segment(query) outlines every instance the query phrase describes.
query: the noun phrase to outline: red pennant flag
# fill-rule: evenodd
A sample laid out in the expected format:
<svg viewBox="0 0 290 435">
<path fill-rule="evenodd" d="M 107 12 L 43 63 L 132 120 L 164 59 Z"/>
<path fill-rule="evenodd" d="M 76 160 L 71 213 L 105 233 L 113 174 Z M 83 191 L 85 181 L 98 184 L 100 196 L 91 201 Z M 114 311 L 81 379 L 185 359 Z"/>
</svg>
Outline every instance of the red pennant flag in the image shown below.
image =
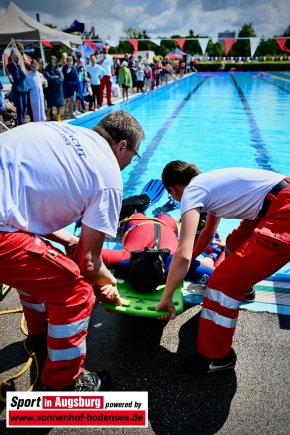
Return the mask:
<svg viewBox="0 0 290 435">
<path fill-rule="evenodd" d="M 45 40 L 41 40 L 40 42 L 46 47 L 53 48 L 53 47 L 50 42 Z"/>
<path fill-rule="evenodd" d="M 177 42 L 181 50 L 183 50 L 184 42 L 185 44 L 185 39 L 176 39 Z"/>
<path fill-rule="evenodd" d="M 225 47 L 225 51 L 226 57 L 231 48 L 235 40 L 234 38 L 226 38 L 224 39 Z"/>
<path fill-rule="evenodd" d="M 134 49 L 134 53 L 136 53 L 138 50 L 138 40 L 134 39 L 132 39 L 128 41 L 133 45 Z"/>
<path fill-rule="evenodd" d="M 286 47 L 287 39 L 288 38 L 276 38 L 276 40 L 281 50 L 281 51 L 286 52 L 290 52 L 290 50 Z"/>
<path fill-rule="evenodd" d="M 84 40 L 84 44 L 85 42 L 87 46 L 88 45 L 92 50 L 99 50 L 100 48 L 100 47 L 94 44 L 92 40 Z"/>
</svg>

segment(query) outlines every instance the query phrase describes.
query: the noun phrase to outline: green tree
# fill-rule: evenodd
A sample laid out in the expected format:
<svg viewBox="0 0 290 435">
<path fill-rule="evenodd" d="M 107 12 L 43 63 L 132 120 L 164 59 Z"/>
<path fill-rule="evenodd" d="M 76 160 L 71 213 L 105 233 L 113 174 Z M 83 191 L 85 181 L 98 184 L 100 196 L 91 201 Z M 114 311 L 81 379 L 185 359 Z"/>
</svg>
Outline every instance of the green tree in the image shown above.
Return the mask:
<svg viewBox="0 0 290 435">
<path fill-rule="evenodd" d="M 249 39 L 244 39 L 246 40 L 237 40 L 233 45 L 229 53 L 229 56 L 250 56 L 251 51 L 250 50 L 250 43 Z M 244 23 L 242 27 L 238 33 L 238 38 L 243 38 L 256 37 L 256 32 L 254 28 L 252 23 Z"/>
<path fill-rule="evenodd" d="M 186 53 L 194 55 L 195 54 L 202 54 L 202 51 L 199 42 L 196 40 L 186 40 L 184 46 L 183 51 Z M 189 29 L 188 34 L 185 38 L 200 38 L 201 36 L 197 34 L 196 35 L 192 29 Z"/>
<path fill-rule="evenodd" d="M 282 36 L 285 37 L 290 37 L 290 24 L 289 24 Z M 289 51 L 290 49 L 290 40 L 288 39 L 286 43 L 286 49 L 287 47 Z"/>
<path fill-rule="evenodd" d="M 159 49 L 158 54 L 165 56 L 177 47 L 178 47 L 178 43 L 175 40 L 175 38 L 178 39 L 182 37 L 179 35 L 173 35 L 172 37 L 171 35 L 172 40 L 168 39 L 167 40 L 165 36 L 163 40 L 161 36 L 160 39 L 162 39 L 161 44 L 160 51 Z M 161 47 L 163 48 L 161 51 Z"/>
<path fill-rule="evenodd" d="M 93 34 L 91 39 L 96 40 L 97 40 L 101 41 L 102 39 L 99 34 Z"/>
<path fill-rule="evenodd" d="M 238 34 L 238 37 L 256 37 L 257 35 L 252 23 L 244 23 L 241 29 Z"/>
<path fill-rule="evenodd" d="M 217 57 L 219 58 L 223 56 L 224 52 L 223 46 L 222 46 L 221 42 L 218 41 L 214 43 L 212 40 L 209 40 L 207 48 L 207 52 L 209 57 Z"/>
<path fill-rule="evenodd" d="M 270 58 L 273 56 L 280 56 L 283 54 L 285 55 L 285 52 L 283 53 L 279 46 L 276 40 L 275 41 L 276 36 L 273 36 L 275 37 L 267 40 L 266 41 L 263 37 L 257 49 L 256 54 L 258 56 L 267 56 L 265 57 Z M 283 33 L 280 37 L 289 37 L 290 35 L 290 24 Z M 286 43 L 286 49 L 287 47 L 290 51 L 290 39 L 288 39 Z"/>
<path fill-rule="evenodd" d="M 138 33 L 138 39 L 150 39 L 150 36 L 148 35 L 146 30 L 142 30 L 144 31 Z"/>
<path fill-rule="evenodd" d="M 189 40 L 192 38 L 201 38 L 207 36 L 197 34 L 190 28 L 187 36 L 173 35 L 168 40 L 166 37 L 158 36 L 157 39 L 161 39 L 161 45 L 159 46 L 150 41 L 151 37 L 146 30 L 138 31 L 134 27 L 130 27 L 125 30 L 125 36 L 121 38 L 119 46 L 115 48 L 110 48 L 110 53 L 126 53 L 133 54 L 134 49 L 127 39 L 138 39 L 138 51 L 152 50 L 157 55 L 165 56 L 175 48 L 179 46 L 176 39 L 185 39 L 183 51 L 190 54 L 203 54 L 200 46 L 198 40 Z M 255 56 L 265 57 L 270 57 L 283 54 L 281 50 L 274 38 L 266 40 L 263 37 L 255 53 Z M 233 45 L 228 55 L 236 57 L 245 56 L 250 56 L 250 43 L 249 39 L 238 39 Z M 224 56 L 224 49 L 220 42 L 214 42 L 210 38 L 207 48 L 207 52 L 210 57 L 220 57 Z M 249 22 L 243 24 L 237 35 L 238 38 L 245 38 L 256 37 L 256 32 L 253 23 Z M 281 36 L 290 37 L 290 24 Z M 285 45 L 290 50 L 290 38 Z M 48 27 L 56 28 L 56 26 L 47 23 Z M 99 35 L 95 35 L 93 39 L 100 39 Z"/>
<path fill-rule="evenodd" d="M 50 23 L 44 23 L 44 25 L 48 27 L 53 29 L 57 29 L 57 26 Z"/>
<path fill-rule="evenodd" d="M 118 53 L 123 54 L 127 53 L 129 54 L 133 54 L 134 50 L 133 46 L 132 45 L 129 41 L 125 40 L 121 40 L 123 39 L 121 38 L 118 48 Z"/>
<path fill-rule="evenodd" d="M 139 51 L 152 50 L 154 51 L 156 46 L 156 45 L 151 42 L 150 39 L 151 38 L 149 34 L 148 34 L 146 30 L 142 30 L 144 31 L 138 33 L 138 40 L 139 38 L 138 49 Z M 144 41 L 141 40 L 144 39 Z"/>
<path fill-rule="evenodd" d="M 286 37 L 290 37 L 290 24 L 289 24 L 282 36 Z"/>
<path fill-rule="evenodd" d="M 160 56 L 165 57 L 166 55 L 167 54 L 168 54 L 170 50 L 167 50 L 165 46 L 163 45 L 162 45 L 155 50 L 155 54 Z"/>
<path fill-rule="evenodd" d="M 270 39 L 264 40 L 266 39 L 262 38 L 259 45 L 256 50 L 255 55 L 259 57 L 271 57 L 276 55 L 281 51 L 275 39 Z"/>
<path fill-rule="evenodd" d="M 125 30 L 125 34 L 127 39 L 138 39 L 138 33 L 136 29 L 132 27 L 130 27 Z"/>
<path fill-rule="evenodd" d="M 128 39 L 138 39 L 138 49 L 139 51 L 148 50 L 152 50 L 152 45 L 156 46 L 150 42 L 150 36 L 148 35 L 146 30 L 141 31 L 143 32 L 137 32 L 136 28 L 130 27 L 125 30 L 125 37 L 121 38 L 120 44 L 119 44 L 117 52 L 122 53 L 124 53 L 133 54 L 134 50 L 133 46 L 132 45 L 129 41 L 125 41 Z M 144 39 L 144 41 L 140 40 Z"/>
</svg>

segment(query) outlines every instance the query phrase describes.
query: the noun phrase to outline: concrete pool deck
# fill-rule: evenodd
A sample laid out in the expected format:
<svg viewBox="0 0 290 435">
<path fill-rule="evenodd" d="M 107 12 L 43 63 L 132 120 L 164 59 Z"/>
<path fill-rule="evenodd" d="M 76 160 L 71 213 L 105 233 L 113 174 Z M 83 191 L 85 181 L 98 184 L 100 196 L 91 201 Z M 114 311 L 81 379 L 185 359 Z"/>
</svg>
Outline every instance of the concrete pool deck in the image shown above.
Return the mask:
<svg viewBox="0 0 290 435">
<path fill-rule="evenodd" d="M 242 310 L 239 319 L 234 344 L 238 359 L 235 370 L 206 375 L 198 378 L 194 378 L 178 370 L 178 361 L 180 357 L 195 350 L 198 323 L 201 307 L 199 305 L 187 309 L 173 321 L 168 323 L 157 320 L 106 313 L 101 306 L 95 307 L 90 322 L 87 344 L 88 350 L 85 367 L 90 370 L 105 368 L 112 374 L 113 382 L 112 391 L 149 391 L 149 427 L 144 429 L 110 428 L 97 428 L 7 429 L 6 425 L 5 405 L 0 403 L 0 430 L 2 434 L 16 435 L 45 434 L 57 435 L 68 434 L 126 434 L 131 433 L 135 435 L 218 434 L 223 435 L 274 434 L 285 435 L 289 433 L 290 417 L 289 335 L 290 331 L 290 316 L 265 313 L 258 313 Z M 21 314 L 8 314 L 0 316 L 1 338 L 0 355 L 1 381 L 18 372 L 28 359 L 22 343 L 24 337 L 19 325 Z M 35 370 L 33 365 L 25 374 L 13 382 L 12 391 L 26 391 L 34 380 Z M 0 304 L 0 311 L 21 307 L 16 293 L 13 289 Z M 42 390 L 38 383 L 36 390 Z"/>
</svg>

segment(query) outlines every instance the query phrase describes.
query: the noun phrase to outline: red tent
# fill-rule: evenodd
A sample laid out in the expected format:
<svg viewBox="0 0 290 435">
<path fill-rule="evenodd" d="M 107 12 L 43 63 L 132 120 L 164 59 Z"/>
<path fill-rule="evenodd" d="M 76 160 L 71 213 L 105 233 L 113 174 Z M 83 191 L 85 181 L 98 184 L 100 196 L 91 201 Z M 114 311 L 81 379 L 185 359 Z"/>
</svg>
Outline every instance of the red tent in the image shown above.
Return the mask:
<svg viewBox="0 0 290 435">
<path fill-rule="evenodd" d="M 183 59 L 183 56 L 179 54 L 169 54 L 165 56 L 167 57 L 165 58 L 174 59 Z"/>
</svg>

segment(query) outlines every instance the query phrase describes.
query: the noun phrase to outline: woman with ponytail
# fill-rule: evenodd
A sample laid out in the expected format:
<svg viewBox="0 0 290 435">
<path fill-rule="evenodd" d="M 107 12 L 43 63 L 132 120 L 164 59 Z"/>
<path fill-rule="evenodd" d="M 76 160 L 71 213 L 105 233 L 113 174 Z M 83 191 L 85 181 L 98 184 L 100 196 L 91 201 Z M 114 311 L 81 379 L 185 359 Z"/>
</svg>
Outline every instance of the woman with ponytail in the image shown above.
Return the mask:
<svg viewBox="0 0 290 435">
<path fill-rule="evenodd" d="M 240 225 L 227 237 L 226 248 L 229 254 L 223 262 L 215 269 L 208 282 L 204 297 L 199 326 L 197 353 L 184 357 L 181 363 L 184 369 L 194 375 L 198 375 L 214 371 L 234 368 L 236 363 L 236 355 L 231 346 L 238 317 L 239 307 L 248 289 L 258 282 L 267 278 L 290 261 L 290 179 L 283 174 L 263 169 L 237 168 L 216 169 L 202 174 L 196 166 L 177 160 L 166 165 L 162 174 L 162 180 L 166 189 L 173 199 L 179 201 L 182 221 L 179 243 L 171 263 L 163 296 L 156 310 L 169 310 L 170 316 L 161 317 L 166 320 L 175 318 L 175 309 L 172 299 L 173 293 L 185 276 L 192 260 L 204 252 L 213 238 L 221 218 L 232 219 L 242 219 Z M 192 251 L 201 211 L 207 214 L 206 222 Z"/>
</svg>

